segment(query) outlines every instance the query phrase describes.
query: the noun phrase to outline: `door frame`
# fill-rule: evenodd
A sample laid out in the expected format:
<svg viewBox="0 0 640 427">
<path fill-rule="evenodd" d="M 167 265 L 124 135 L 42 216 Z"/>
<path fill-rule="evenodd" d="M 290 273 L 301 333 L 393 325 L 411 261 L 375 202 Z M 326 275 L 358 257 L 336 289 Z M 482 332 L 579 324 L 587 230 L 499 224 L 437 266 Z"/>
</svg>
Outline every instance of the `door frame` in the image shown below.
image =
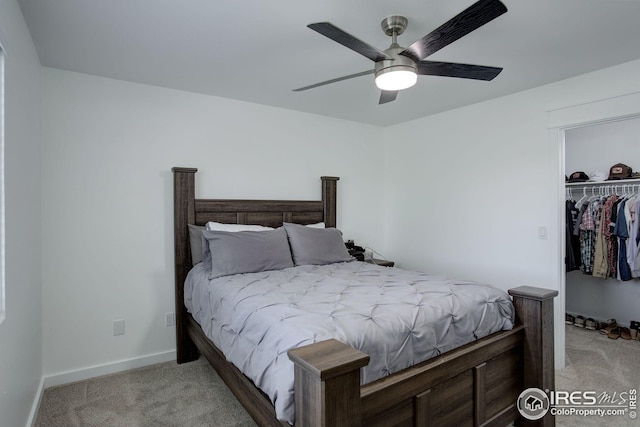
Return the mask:
<svg viewBox="0 0 640 427">
<path fill-rule="evenodd" d="M 622 95 L 559 108 L 547 111 L 551 161 L 557 165 L 557 175 L 551 179 L 551 194 L 555 202 L 555 218 L 552 222 L 559 238 L 557 239 L 558 245 L 554 251 L 556 283 L 558 284 L 558 297 L 554 312 L 555 344 L 556 351 L 555 358 L 556 369 L 562 369 L 565 365 L 565 339 L 564 318 L 566 303 L 566 274 L 564 266 L 565 252 L 565 178 L 566 174 L 565 165 L 565 132 L 570 129 L 636 118 L 640 118 L 640 91 Z"/>
</svg>

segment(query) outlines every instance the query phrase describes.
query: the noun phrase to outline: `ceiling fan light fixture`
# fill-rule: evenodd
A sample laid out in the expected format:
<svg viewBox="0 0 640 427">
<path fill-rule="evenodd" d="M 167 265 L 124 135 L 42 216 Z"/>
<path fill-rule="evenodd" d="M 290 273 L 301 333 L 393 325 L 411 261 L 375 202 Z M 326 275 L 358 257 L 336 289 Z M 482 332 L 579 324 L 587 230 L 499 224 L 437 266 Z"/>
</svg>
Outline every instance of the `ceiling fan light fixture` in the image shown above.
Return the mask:
<svg viewBox="0 0 640 427">
<path fill-rule="evenodd" d="M 393 66 L 395 67 L 390 67 L 379 70 L 375 75 L 375 84 L 379 89 L 387 91 L 397 91 L 409 88 L 416 84 L 417 80 L 417 75 L 414 67 L 407 66 Z"/>
</svg>

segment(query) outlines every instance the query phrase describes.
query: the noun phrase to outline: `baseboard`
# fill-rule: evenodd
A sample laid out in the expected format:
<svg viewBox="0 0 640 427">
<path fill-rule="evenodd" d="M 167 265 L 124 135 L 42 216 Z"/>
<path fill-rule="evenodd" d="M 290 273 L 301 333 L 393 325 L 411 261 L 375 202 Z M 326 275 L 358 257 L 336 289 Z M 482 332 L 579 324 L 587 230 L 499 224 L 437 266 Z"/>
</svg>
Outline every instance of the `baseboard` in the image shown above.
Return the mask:
<svg viewBox="0 0 640 427">
<path fill-rule="evenodd" d="M 115 362 L 86 368 L 44 376 L 44 389 L 54 386 L 85 380 L 91 378 L 129 370 L 167 361 L 176 360 L 176 350 L 164 352 Z"/>
<path fill-rule="evenodd" d="M 29 417 L 27 421 L 26 427 L 30 427 L 33 426 L 36 420 L 40 404 L 43 394 L 45 388 L 44 383 L 44 378 L 45 377 L 41 378 L 39 386 L 30 412 Z"/>
</svg>

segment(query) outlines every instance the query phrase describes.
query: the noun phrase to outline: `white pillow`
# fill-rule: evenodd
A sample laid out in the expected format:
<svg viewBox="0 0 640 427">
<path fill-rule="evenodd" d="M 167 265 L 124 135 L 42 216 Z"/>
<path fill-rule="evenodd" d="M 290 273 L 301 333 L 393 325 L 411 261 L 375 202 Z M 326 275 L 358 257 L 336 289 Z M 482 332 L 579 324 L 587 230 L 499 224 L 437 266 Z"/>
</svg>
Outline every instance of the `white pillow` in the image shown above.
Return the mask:
<svg viewBox="0 0 640 427">
<path fill-rule="evenodd" d="M 325 228 L 325 223 L 323 222 L 320 222 L 312 224 L 308 224 L 305 226 L 312 228 Z"/>
<path fill-rule="evenodd" d="M 230 224 L 215 222 L 211 221 L 206 224 L 206 229 L 212 231 L 236 232 L 247 231 L 263 231 L 274 230 L 274 228 L 257 225 L 237 224 Z"/>
</svg>

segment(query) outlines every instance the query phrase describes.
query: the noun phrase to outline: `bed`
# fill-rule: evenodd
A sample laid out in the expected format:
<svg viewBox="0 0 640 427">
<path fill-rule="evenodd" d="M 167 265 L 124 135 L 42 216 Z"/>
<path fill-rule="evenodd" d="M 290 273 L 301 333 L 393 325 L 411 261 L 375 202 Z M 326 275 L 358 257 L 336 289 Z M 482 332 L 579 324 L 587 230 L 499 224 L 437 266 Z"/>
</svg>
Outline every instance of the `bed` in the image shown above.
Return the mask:
<svg viewBox="0 0 640 427">
<path fill-rule="evenodd" d="M 295 426 L 349 426 L 506 425 L 513 421 L 523 422 L 516 407 L 517 396 L 526 388 L 553 389 L 553 298 L 558 292 L 539 288 L 524 286 L 509 291 L 514 303 L 516 324 L 511 328 L 493 333 L 397 371 L 361 385 L 371 360 L 369 355 L 337 339 L 329 338 L 307 345 L 301 340 L 302 345 L 289 349 L 287 355 L 294 367 Z M 321 177 L 321 199 L 313 201 L 195 199 L 195 178 L 197 169 L 175 167 L 174 172 L 174 211 L 177 362 L 183 363 L 195 360 L 201 353 L 209 361 L 259 426 L 281 426 L 290 424 L 278 419 L 272 400 L 238 369 L 206 335 L 201 326 L 187 310 L 185 296 L 189 299 L 192 291 L 188 284 L 185 295 L 185 282 L 192 268 L 189 225 L 203 225 L 210 221 L 231 224 L 253 224 L 277 228 L 286 223 L 308 224 L 324 222 L 327 228 L 336 227 L 336 207 L 337 177 Z M 355 263 L 345 263 L 346 268 L 368 275 L 387 274 L 384 267 Z M 554 418 L 548 414 L 539 420 L 526 422 L 530 425 L 554 425 Z M 321 269 L 315 267 L 304 273 L 317 275 Z"/>
</svg>

